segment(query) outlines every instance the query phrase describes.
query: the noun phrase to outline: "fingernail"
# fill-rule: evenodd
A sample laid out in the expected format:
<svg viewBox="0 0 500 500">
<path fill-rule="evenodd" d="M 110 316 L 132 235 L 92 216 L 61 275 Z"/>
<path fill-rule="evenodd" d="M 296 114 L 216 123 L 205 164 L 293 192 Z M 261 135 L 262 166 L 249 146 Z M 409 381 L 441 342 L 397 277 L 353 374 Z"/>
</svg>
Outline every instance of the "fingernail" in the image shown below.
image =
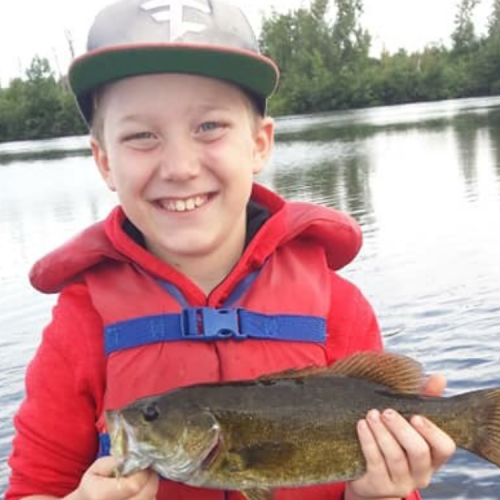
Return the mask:
<svg viewBox="0 0 500 500">
<path fill-rule="evenodd" d="M 421 417 L 420 416 L 416 416 L 412 418 L 412 423 L 415 425 L 419 426 L 423 426 L 423 421 Z"/>
<path fill-rule="evenodd" d="M 396 414 L 397 413 L 393 410 L 389 409 L 384 411 L 383 416 L 385 420 L 390 421 L 394 419 Z"/>
<path fill-rule="evenodd" d="M 371 410 L 368 415 L 369 420 L 374 423 L 378 423 L 380 420 L 380 412 L 377 410 Z"/>
<path fill-rule="evenodd" d="M 420 416 L 416 415 L 418 416 L 414 416 L 411 420 L 412 424 L 418 427 L 422 427 L 421 428 L 430 426 L 429 425 L 429 422 L 424 418 Z"/>
<path fill-rule="evenodd" d="M 358 423 L 358 429 L 362 432 L 366 432 L 368 430 L 368 426 L 366 420 L 360 420 Z"/>
</svg>

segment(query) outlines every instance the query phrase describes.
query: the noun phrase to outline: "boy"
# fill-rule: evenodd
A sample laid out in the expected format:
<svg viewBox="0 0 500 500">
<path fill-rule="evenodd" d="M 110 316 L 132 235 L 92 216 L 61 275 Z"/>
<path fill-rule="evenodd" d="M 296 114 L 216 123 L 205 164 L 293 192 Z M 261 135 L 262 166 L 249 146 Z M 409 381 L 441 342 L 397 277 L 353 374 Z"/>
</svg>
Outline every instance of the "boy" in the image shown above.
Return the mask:
<svg viewBox="0 0 500 500">
<path fill-rule="evenodd" d="M 117 482 L 112 476 L 115 461 L 107 455 L 108 442 L 103 417 L 104 409 L 120 407 L 135 399 L 193 383 L 250 378 L 294 367 L 324 365 L 356 351 L 381 349 L 380 335 L 372 310 L 357 289 L 334 273 L 354 258 L 360 247 L 359 229 L 351 219 L 339 213 L 306 204 L 286 203 L 273 193 L 253 183 L 253 176 L 262 170 L 272 151 L 274 124 L 265 114 L 266 100 L 276 87 L 279 72 L 273 62 L 259 55 L 254 36 L 241 10 L 217 0 L 122 0 L 100 12 L 89 34 L 89 52 L 73 63 L 69 77 L 80 108 L 91 129 L 92 153 L 105 183 L 118 194 L 120 204 L 103 223 L 96 224 L 36 264 L 30 276 L 35 287 L 44 292 L 61 292 L 41 345 L 28 370 L 26 398 L 15 420 L 17 433 L 10 462 L 12 473 L 7 499 L 28 498 L 109 499 L 237 499 L 238 493 L 196 489 L 160 479 L 151 471 L 141 471 Z M 410 424 L 390 409 L 381 415 L 373 411 L 357 427 L 367 463 L 367 474 L 353 482 L 277 492 L 277 499 L 308 499 L 419 498 L 414 489 L 426 486 L 432 475 L 454 451 L 454 443 L 436 427 L 416 416 Z M 428 384 L 427 394 L 440 394 L 444 381 L 434 376 Z"/>
</svg>

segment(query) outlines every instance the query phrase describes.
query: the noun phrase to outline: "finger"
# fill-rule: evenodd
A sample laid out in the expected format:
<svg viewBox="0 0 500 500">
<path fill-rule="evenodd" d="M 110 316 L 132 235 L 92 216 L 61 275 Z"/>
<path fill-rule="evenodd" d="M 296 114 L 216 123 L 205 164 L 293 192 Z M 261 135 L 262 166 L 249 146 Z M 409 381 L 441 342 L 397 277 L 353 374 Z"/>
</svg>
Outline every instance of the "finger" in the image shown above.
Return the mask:
<svg viewBox="0 0 500 500">
<path fill-rule="evenodd" d="M 388 478 L 388 473 L 385 464 L 384 458 L 382 454 L 372 431 L 366 420 L 361 420 L 358 424 L 358 435 L 363 454 L 365 459 L 367 471 L 369 473 L 385 474 Z"/>
<path fill-rule="evenodd" d="M 82 479 L 79 488 L 82 498 L 92 498 L 96 500 L 123 500 L 128 499 L 139 491 L 133 481 L 129 482 L 128 478 L 112 478 L 116 462 L 112 457 L 105 457 L 96 461 L 87 471 Z"/>
<path fill-rule="evenodd" d="M 444 375 L 440 374 L 433 374 L 428 377 L 425 383 L 422 393 L 424 395 L 437 397 L 441 396 L 446 388 L 447 381 Z"/>
<path fill-rule="evenodd" d="M 147 485 L 150 478 L 150 471 L 140 471 L 125 477 L 113 478 L 105 478 L 98 476 L 91 488 L 99 492 L 99 497 L 108 500 L 130 500 L 135 499 L 140 500 L 152 497 L 144 496 L 143 492 Z"/>
<path fill-rule="evenodd" d="M 405 426 L 411 429 L 410 425 L 395 412 L 391 410 L 385 410 L 383 419 L 378 411 L 373 411 L 369 413 L 368 420 L 369 424 L 379 448 L 385 460 L 387 470 L 392 482 L 399 485 L 403 485 L 409 482 L 410 476 L 410 469 L 405 451 L 398 441 L 398 433 L 392 433 L 393 428 L 398 429 Z M 402 419 L 405 425 L 403 425 L 399 419 Z M 399 434 L 404 433 L 400 429 Z M 388 421 L 391 427 L 387 426 Z M 412 431 L 417 434 L 415 430 Z"/>
<path fill-rule="evenodd" d="M 442 467 L 456 451 L 456 445 L 452 438 L 429 420 L 420 416 L 415 416 L 411 418 L 411 424 L 427 442 L 430 449 L 432 464 L 434 471 Z"/>
<path fill-rule="evenodd" d="M 406 462 L 411 480 L 416 487 L 420 488 L 427 487 L 433 472 L 433 468 L 431 452 L 430 448 L 425 438 L 403 417 L 395 411 L 391 410 L 386 410 L 383 414 L 383 420 L 389 430 L 401 448 L 406 458 Z M 403 476 L 399 476 L 401 480 Z"/>
<path fill-rule="evenodd" d="M 147 493 L 156 484 L 157 478 L 157 474 L 149 469 L 134 473 L 124 478 L 120 478 L 120 489 L 127 492 L 127 498 L 138 500 L 148 498 Z"/>
<path fill-rule="evenodd" d="M 147 471 L 148 475 L 146 481 L 136 495 L 129 500 L 152 500 L 156 498 L 157 493 L 159 485 L 159 479 L 158 475 L 155 471 L 149 470 Z"/>
<path fill-rule="evenodd" d="M 360 420 L 357 425 L 357 432 L 361 448 L 366 464 L 366 471 L 364 475 L 358 479 L 349 483 L 346 487 L 352 489 L 354 496 L 366 497 L 371 496 L 387 496 L 386 492 L 392 490 L 392 482 L 385 465 L 385 461 L 372 432 L 366 420 Z"/>
<path fill-rule="evenodd" d="M 116 468 L 116 459 L 111 456 L 107 456 L 99 459 L 95 461 L 89 469 L 88 472 L 91 472 L 92 474 L 104 477 L 114 477 L 115 472 Z"/>
</svg>

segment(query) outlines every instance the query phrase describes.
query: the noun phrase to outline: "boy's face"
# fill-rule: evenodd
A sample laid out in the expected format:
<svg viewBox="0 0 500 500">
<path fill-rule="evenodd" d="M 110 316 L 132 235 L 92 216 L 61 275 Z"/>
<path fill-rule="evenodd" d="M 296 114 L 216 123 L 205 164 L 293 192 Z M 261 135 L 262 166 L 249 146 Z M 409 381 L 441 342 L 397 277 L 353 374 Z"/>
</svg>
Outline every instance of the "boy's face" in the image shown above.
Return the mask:
<svg viewBox="0 0 500 500">
<path fill-rule="evenodd" d="M 99 113 L 102 120 L 102 139 L 92 139 L 92 149 L 99 168 L 108 186 L 117 193 L 126 215 L 143 234 L 148 248 L 161 259 L 182 268 L 182 261 L 213 256 L 236 261 L 241 254 L 245 236 L 246 206 L 250 196 L 254 174 L 260 172 L 269 156 L 273 142 L 273 123 L 271 119 L 256 117 L 247 98 L 237 87 L 216 80 L 197 76 L 176 74 L 161 74 L 124 79 L 106 88 L 99 100 Z"/>
</svg>

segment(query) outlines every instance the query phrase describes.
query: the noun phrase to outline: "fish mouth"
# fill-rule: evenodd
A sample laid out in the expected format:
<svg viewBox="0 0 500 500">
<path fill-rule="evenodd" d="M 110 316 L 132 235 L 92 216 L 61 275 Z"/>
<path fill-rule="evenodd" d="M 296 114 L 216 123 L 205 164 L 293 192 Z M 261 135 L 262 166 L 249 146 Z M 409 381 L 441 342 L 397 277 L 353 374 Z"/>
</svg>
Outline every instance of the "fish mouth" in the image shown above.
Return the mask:
<svg viewBox="0 0 500 500">
<path fill-rule="evenodd" d="M 106 415 L 111 439 L 111 454 L 116 460 L 116 477 L 127 476 L 133 473 L 150 468 L 156 471 L 160 476 L 174 481 L 187 482 L 194 480 L 202 473 L 209 469 L 219 455 L 223 442 L 217 422 L 208 430 L 206 437 L 197 443 L 189 444 L 189 440 L 185 441 L 182 436 L 170 447 L 160 446 L 157 441 L 151 442 L 141 439 L 141 435 L 136 432 L 133 421 L 129 422 L 127 418 L 118 411 L 108 411 Z"/>
<path fill-rule="evenodd" d="M 107 417 L 111 441 L 111 455 L 116 458 L 117 463 L 116 468 L 117 477 L 128 475 L 138 471 L 147 469 L 153 464 L 155 457 L 150 454 L 145 454 L 142 446 L 138 441 L 133 428 L 121 414 L 117 411 L 109 411 Z"/>
</svg>

